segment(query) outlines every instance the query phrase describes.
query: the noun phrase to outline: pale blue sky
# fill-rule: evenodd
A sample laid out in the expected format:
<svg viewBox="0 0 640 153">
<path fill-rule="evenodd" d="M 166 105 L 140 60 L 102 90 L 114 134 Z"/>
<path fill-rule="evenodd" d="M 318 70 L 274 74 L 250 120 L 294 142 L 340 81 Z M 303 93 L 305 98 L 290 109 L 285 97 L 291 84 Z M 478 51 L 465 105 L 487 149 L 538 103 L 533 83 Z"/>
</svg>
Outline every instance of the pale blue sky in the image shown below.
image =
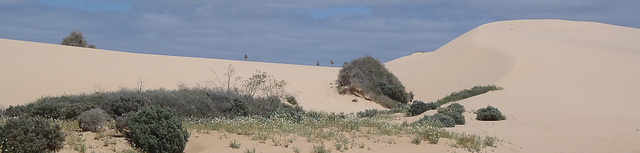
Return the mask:
<svg viewBox="0 0 640 153">
<path fill-rule="evenodd" d="M 333 60 L 340 64 L 365 55 L 371 55 L 385 62 L 418 51 L 433 51 L 465 32 L 483 24 L 496 21 L 518 19 L 562 19 L 601 22 L 611 24 L 640 28 L 640 0 L 523 0 L 519 1 L 507 0 L 403 0 L 387 1 L 353 0 L 348 1 L 340 0 L 234 0 L 230 1 L 210 0 L 0 0 L 0 38 L 59 44 L 64 37 L 74 30 L 83 31 L 90 44 L 95 44 L 98 48 L 128 52 L 238 60 L 240 61 L 246 53 L 252 61 L 314 65 L 318 60 L 324 66 L 329 66 L 329 61 Z"/>
</svg>

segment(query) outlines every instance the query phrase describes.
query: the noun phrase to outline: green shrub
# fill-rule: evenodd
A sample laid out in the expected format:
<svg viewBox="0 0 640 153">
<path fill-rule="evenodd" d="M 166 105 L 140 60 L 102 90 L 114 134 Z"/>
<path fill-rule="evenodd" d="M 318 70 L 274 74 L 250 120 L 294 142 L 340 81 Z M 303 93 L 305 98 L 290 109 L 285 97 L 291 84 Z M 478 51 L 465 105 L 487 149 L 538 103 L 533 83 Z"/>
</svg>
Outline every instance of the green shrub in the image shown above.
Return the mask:
<svg viewBox="0 0 640 153">
<path fill-rule="evenodd" d="M 466 111 L 463 105 L 462 105 L 458 103 L 454 103 L 446 107 L 449 109 L 454 112 L 461 113 L 465 112 Z"/>
<path fill-rule="evenodd" d="M 130 118 L 133 113 L 129 113 L 121 116 L 119 116 L 115 119 L 116 123 L 116 128 L 119 132 L 125 136 L 128 136 L 129 132 L 128 127 L 128 123 Z"/>
<path fill-rule="evenodd" d="M 443 114 L 448 116 L 452 118 L 455 122 L 456 125 L 464 125 L 466 121 L 465 120 L 464 116 L 460 113 L 456 112 L 445 112 L 447 113 L 443 113 Z M 439 112 L 438 114 L 440 114 Z"/>
<path fill-rule="evenodd" d="M 78 121 L 80 128 L 86 131 L 90 131 L 95 132 L 100 131 L 104 129 L 107 122 L 110 118 L 110 116 L 109 115 L 105 113 L 105 111 L 99 108 L 95 108 L 84 112 L 78 116 Z"/>
<path fill-rule="evenodd" d="M 121 116 L 124 114 L 132 112 L 136 112 L 144 107 L 149 105 L 149 100 L 143 97 L 137 96 L 133 96 L 131 97 L 120 97 L 110 102 L 105 104 L 105 108 L 107 108 L 108 113 L 113 117 Z"/>
<path fill-rule="evenodd" d="M 296 98 L 292 96 L 288 96 L 287 98 L 286 96 L 286 101 L 292 105 L 298 105 Z"/>
<path fill-rule="evenodd" d="M 362 111 L 357 113 L 356 115 L 361 118 L 367 117 L 372 118 L 370 117 L 374 117 L 380 113 L 384 112 L 382 111 L 380 111 L 376 109 L 366 109 L 363 113 Z"/>
<path fill-rule="evenodd" d="M 428 103 L 425 103 L 421 101 L 414 101 L 414 102 L 410 107 L 408 111 L 409 114 L 407 115 L 411 116 L 415 116 L 424 113 L 425 111 L 437 109 L 440 106 L 437 104 L 432 102 Z"/>
<path fill-rule="evenodd" d="M 461 91 L 451 93 L 451 94 L 435 102 L 440 105 L 445 104 L 451 102 L 457 101 L 485 93 L 494 90 L 502 90 L 502 88 L 494 85 L 490 85 L 488 86 L 474 86 L 473 88 L 469 89 L 465 89 Z"/>
<path fill-rule="evenodd" d="M 455 125 L 455 120 L 447 115 L 443 114 L 441 114 L 437 113 L 432 116 L 429 117 L 429 120 L 441 123 L 444 127 L 454 127 Z"/>
<path fill-rule="evenodd" d="M 497 108 L 490 106 L 485 107 L 487 108 L 481 108 L 476 111 L 477 116 L 476 118 L 477 120 L 488 121 L 494 121 L 505 120 L 506 118 Z"/>
<path fill-rule="evenodd" d="M 3 149 L 2 152 L 36 152 L 59 151 L 64 147 L 65 135 L 62 131 L 60 126 L 56 124 L 53 124 L 42 118 L 27 117 L 23 117 L 11 118 L 6 121 L 6 123 L 0 132 L 0 139 L 5 141 L 0 146 Z"/>
<path fill-rule="evenodd" d="M 351 94 L 363 96 L 366 99 L 372 100 L 382 105 L 383 107 L 390 108 L 399 103 L 406 103 L 412 100 L 413 96 L 405 91 L 405 87 L 400 82 L 397 77 L 390 73 L 380 61 L 370 56 L 366 56 L 361 58 L 355 59 L 349 63 L 345 63 L 339 72 L 337 81 L 339 93 L 344 94 Z"/>
<path fill-rule="evenodd" d="M 275 119 L 281 119 L 290 120 L 294 122 L 295 123 L 299 123 L 303 121 L 303 119 L 302 115 L 298 112 L 293 110 L 287 109 L 279 109 L 267 115 L 268 118 Z"/>
<path fill-rule="evenodd" d="M 153 107 L 149 108 L 145 108 L 131 116 L 128 123 L 128 129 L 130 130 L 129 137 L 131 143 L 137 148 L 146 152 L 156 152 L 179 153 L 183 152 L 189 137 L 189 133 L 182 127 L 182 121 L 172 110 L 164 108 L 156 108 Z"/>
<path fill-rule="evenodd" d="M 408 113 L 410 108 L 411 108 L 411 105 L 407 104 L 399 104 L 395 106 L 389 111 L 392 113 L 403 113 L 407 114 Z"/>
<path fill-rule="evenodd" d="M 61 43 L 63 45 L 73 46 L 80 47 L 93 48 L 97 48 L 95 47 L 97 46 L 88 44 L 84 37 L 83 36 L 83 32 L 76 31 L 72 31 L 69 36 L 65 37 Z"/>
</svg>

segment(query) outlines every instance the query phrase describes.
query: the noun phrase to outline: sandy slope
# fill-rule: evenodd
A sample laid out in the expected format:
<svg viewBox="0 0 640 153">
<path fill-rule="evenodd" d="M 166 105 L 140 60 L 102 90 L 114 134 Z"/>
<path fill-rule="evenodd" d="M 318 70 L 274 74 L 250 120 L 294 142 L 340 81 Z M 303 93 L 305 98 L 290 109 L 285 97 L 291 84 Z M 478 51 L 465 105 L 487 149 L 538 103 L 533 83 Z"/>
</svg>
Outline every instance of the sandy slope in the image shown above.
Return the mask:
<svg viewBox="0 0 640 153">
<path fill-rule="evenodd" d="M 339 68 L 335 68 L 281 64 L 195 58 L 138 54 L 47 44 L 10 40 L 0 39 L 0 55 L 0 104 L 6 108 L 10 105 L 23 104 L 34 100 L 42 96 L 52 95 L 75 94 L 99 91 L 112 91 L 123 87 L 128 88 L 135 88 L 139 78 L 146 81 L 145 89 L 154 89 L 161 88 L 176 89 L 180 83 L 190 86 L 207 85 L 206 81 L 211 80 L 218 81 L 211 69 L 215 70 L 222 81 L 226 80 L 224 73 L 230 64 L 236 71 L 236 75 L 246 79 L 258 70 L 269 73 L 277 79 L 285 80 L 288 84 L 286 88 L 288 92 L 296 96 L 301 106 L 309 110 L 321 110 L 333 112 L 353 112 L 369 108 L 383 108 L 378 105 L 361 99 L 359 103 L 352 103 L 353 96 L 345 96 L 337 94 L 331 84 L 335 81 Z"/>
<path fill-rule="evenodd" d="M 491 135 L 495 135 L 519 146 L 518 152 L 640 152 L 640 114 L 637 110 L 640 106 L 640 70 L 640 29 L 629 28 L 597 23 L 554 20 L 520 20 L 489 23 L 470 31 L 432 53 L 418 53 L 386 63 L 387 67 L 393 71 L 408 88 L 416 93 L 418 99 L 429 101 L 435 100 L 451 92 L 478 85 L 495 84 L 506 89 L 465 100 L 460 102 L 471 110 L 490 105 L 498 107 L 503 113 L 507 114 L 508 120 L 500 122 L 482 122 L 472 121 L 464 126 L 457 126 L 454 130 Z M 467 120 L 473 119 L 474 115 L 467 115 Z"/>
</svg>

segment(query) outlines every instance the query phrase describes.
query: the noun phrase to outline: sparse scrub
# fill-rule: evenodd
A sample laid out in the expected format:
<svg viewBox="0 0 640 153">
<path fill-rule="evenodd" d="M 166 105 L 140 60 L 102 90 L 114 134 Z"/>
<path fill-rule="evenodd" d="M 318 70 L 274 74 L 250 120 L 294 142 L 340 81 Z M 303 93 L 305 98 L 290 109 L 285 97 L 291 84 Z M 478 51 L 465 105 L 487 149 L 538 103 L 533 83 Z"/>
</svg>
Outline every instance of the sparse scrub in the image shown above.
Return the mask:
<svg viewBox="0 0 640 153">
<path fill-rule="evenodd" d="M 313 148 L 311 152 L 312 153 L 331 153 L 331 149 L 330 148 L 326 148 L 324 144 L 325 143 L 322 143 L 318 145 L 317 144 L 313 146 Z"/>
<path fill-rule="evenodd" d="M 64 147 L 65 135 L 58 124 L 53 124 L 43 118 L 25 117 L 19 117 L 15 118 L 9 118 L 4 125 L 0 125 L 0 140 L 5 141 L 0 144 L 0 148 L 3 148 L 2 152 L 44 152 L 59 151 Z"/>
<path fill-rule="evenodd" d="M 103 110 L 99 108 L 95 108 L 84 112 L 78 116 L 78 119 L 79 125 L 82 130 L 95 132 L 99 131 L 104 130 L 105 126 L 107 122 L 110 118 L 108 114 L 106 114 Z"/>
<path fill-rule="evenodd" d="M 432 116 L 429 117 L 429 120 L 435 121 L 440 123 L 445 127 L 454 127 L 456 122 L 455 121 L 454 119 L 447 115 L 443 114 L 441 114 L 437 113 Z"/>
<path fill-rule="evenodd" d="M 432 102 L 430 103 L 425 103 L 421 101 L 414 101 L 411 105 L 408 111 L 408 115 L 410 116 L 414 116 L 419 115 L 425 112 L 425 111 L 437 109 L 440 106 L 437 104 Z"/>
<path fill-rule="evenodd" d="M 466 121 L 464 117 L 461 113 L 455 112 L 447 112 L 445 113 L 441 113 L 445 115 L 446 115 L 453 119 L 455 123 L 455 125 L 465 125 Z M 440 113 L 437 114 L 442 114 Z"/>
<path fill-rule="evenodd" d="M 292 96 L 287 96 L 286 99 L 286 101 L 292 105 L 298 105 L 296 98 Z"/>
<path fill-rule="evenodd" d="M 235 140 L 229 142 L 229 147 L 230 147 L 234 149 L 239 149 L 241 146 L 242 145 Z"/>
<path fill-rule="evenodd" d="M 184 150 L 190 134 L 183 128 L 181 119 L 177 117 L 175 113 L 169 109 L 163 108 L 146 108 L 132 115 L 129 121 L 128 129 L 130 130 L 129 137 L 131 143 L 136 147 L 145 152 L 161 152 L 178 153 Z"/>
<path fill-rule="evenodd" d="M 505 120 L 506 118 L 497 108 L 490 106 L 485 107 L 487 108 L 481 108 L 476 111 L 477 118 L 476 118 L 477 120 L 488 121 L 494 121 Z"/>
<path fill-rule="evenodd" d="M 400 103 L 407 103 L 413 99 L 413 94 L 405 91 L 405 88 L 397 78 L 385 68 L 383 64 L 378 60 L 370 56 L 366 56 L 361 58 L 355 59 L 349 63 L 345 63 L 339 73 L 337 82 L 339 94 L 352 94 L 363 97 L 366 99 L 374 101 L 382 105 L 383 107 L 390 108 Z"/>
<path fill-rule="evenodd" d="M 80 47 L 93 48 L 97 48 L 95 47 L 97 46 L 88 44 L 83 35 L 83 32 L 77 31 L 73 31 L 66 37 L 65 37 L 61 43 L 63 45 Z"/>
<path fill-rule="evenodd" d="M 441 105 L 451 102 L 453 102 L 458 101 L 464 99 L 478 95 L 486 93 L 493 90 L 502 90 L 503 88 L 495 86 L 496 85 L 489 85 L 487 86 L 474 86 L 473 88 L 469 89 L 465 89 L 461 91 L 451 93 L 451 94 L 435 102 L 438 104 Z"/>
</svg>

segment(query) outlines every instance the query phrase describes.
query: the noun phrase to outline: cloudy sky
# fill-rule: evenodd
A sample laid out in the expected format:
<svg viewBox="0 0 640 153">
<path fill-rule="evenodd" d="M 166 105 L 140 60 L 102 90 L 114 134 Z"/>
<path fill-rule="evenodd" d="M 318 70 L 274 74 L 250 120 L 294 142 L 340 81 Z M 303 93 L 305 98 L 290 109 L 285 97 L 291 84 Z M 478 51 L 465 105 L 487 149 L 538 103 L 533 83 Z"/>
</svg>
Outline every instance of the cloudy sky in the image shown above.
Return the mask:
<svg viewBox="0 0 640 153">
<path fill-rule="evenodd" d="M 0 0 L 0 38 L 59 44 L 64 37 L 74 30 L 83 31 L 86 39 L 99 48 L 129 52 L 238 60 L 243 60 L 244 54 L 249 54 L 249 60 L 255 61 L 313 65 L 318 61 L 324 66 L 328 66 L 331 59 L 340 64 L 365 55 L 371 55 L 385 62 L 418 51 L 433 51 L 463 33 L 483 24 L 496 21 L 518 19 L 561 19 L 600 22 L 617 25 L 640 28 L 640 1 L 636 0 L 391 0 L 384 1 L 368 0 Z"/>
</svg>

